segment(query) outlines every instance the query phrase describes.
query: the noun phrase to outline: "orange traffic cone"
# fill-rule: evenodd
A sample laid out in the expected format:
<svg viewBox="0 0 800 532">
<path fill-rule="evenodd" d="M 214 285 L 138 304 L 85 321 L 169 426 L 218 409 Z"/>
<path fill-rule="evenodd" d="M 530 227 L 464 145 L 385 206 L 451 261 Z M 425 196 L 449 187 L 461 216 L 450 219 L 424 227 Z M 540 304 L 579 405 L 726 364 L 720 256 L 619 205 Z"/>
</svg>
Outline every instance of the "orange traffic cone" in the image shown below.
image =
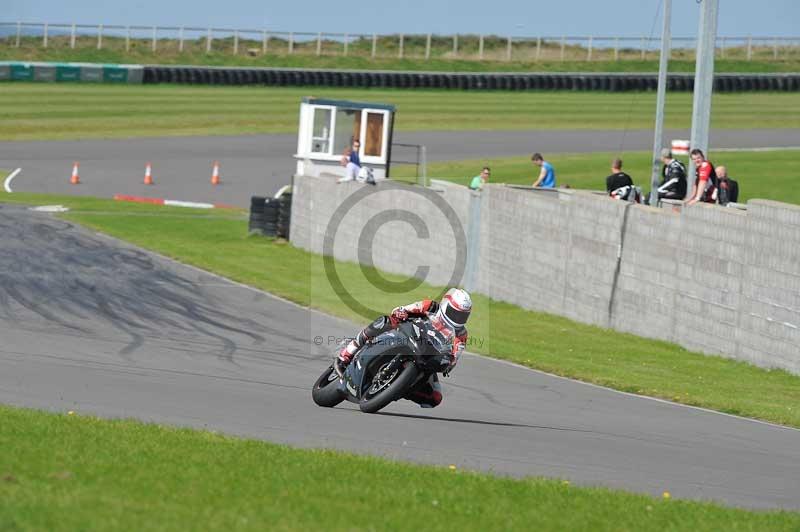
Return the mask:
<svg viewBox="0 0 800 532">
<path fill-rule="evenodd" d="M 80 184 L 79 171 L 79 163 L 74 161 L 72 173 L 70 180 L 70 183 L 74 185 Z"/>
<path fill-rule="evenodd" d="M 217 186 L 220 182 L 219 167 L 219 163 L 218 161 L 214 161 L 211 180 L 211 184 Z"/>
<path fill-rule="evenodd" d="M 145 172 L 144 181 L 143 181 L 145 185 L 151 185 L 155 184 L 153 182 L 151 168 L 151 163 L 147 161 Z"/>
</svg>

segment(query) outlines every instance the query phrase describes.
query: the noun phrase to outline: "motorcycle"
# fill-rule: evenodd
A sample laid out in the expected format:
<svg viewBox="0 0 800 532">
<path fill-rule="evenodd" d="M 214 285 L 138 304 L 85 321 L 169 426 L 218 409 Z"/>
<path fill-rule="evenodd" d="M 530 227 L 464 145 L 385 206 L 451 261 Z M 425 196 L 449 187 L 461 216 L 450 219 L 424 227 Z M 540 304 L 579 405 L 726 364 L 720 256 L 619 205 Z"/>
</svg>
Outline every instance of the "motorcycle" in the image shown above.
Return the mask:
<svg viewBox="0 0 800 532">
<path fill-rule="evenodd" d="M 404 398 L 415 385 L 430 378 L 431 374 L 445 371 L 450 363 L 455 331 L 445 323 L 427 318 L 415 318 L 401 323 L 397 328 L 380 335 L 359 350 L 340 378 L 332 364 L 322 374 L 313 385 L 312 398 L 316 404 L 323 407 L 333 407 L 345 400 L 358 404 L 362 412 L 375 413 L 394 401 Z"/>
</svg>

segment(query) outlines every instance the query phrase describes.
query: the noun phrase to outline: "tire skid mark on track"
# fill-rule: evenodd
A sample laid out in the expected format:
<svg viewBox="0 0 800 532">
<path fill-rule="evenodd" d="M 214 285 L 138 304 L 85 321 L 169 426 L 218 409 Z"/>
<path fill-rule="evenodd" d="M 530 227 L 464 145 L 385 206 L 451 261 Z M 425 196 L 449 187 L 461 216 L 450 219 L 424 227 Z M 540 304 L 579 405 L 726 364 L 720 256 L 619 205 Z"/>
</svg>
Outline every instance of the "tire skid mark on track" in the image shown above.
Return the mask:
<svg viewBox="0 0 800 532">
<path fill-rule="evenodd" d="M 238 316 L 217 301 L 202 286 L 182 277 L 143 251 L 112 245 L 84 233 L 74 232 L 72 224 L 44 215 L 32 213 L 23 208 L 4 207 L 0 214 L 0 238 L 3 242 L 0 262 L 0 318 L 16 324 L 36 316 L 50 326 L 54 325 L 82 336 L 93 337 L 98 333 L 92 323 L 106 322 L 128 339 L 117 353 L 128 360 L 153 337 L 171 338 L 188 334 L 212 339 L 194 344 L 205 349 L 197 352 L 214 354 L 223 361 L 233 364 L 242 337 L 254 345 L 264 344 L 267 335 L 282 334 L 251 319 Z"/>
</svg>

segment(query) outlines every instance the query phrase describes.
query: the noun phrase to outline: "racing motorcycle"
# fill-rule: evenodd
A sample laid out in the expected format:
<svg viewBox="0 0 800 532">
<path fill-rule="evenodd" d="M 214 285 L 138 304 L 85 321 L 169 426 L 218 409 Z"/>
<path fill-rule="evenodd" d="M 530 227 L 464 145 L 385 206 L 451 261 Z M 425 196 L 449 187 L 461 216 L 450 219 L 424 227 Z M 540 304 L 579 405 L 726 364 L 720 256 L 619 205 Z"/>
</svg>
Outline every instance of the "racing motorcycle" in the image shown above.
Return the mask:
<svg viewBox="0 0 800 532">
<path fill-rule="evenodd" d="M 380 335 L 359 350 L 340 378 L 332 364 L 322 374 L 313 385 L 312 398 L 316 404 L 323 407 L 333 407 L 345 400 L 357 403 L 363 413 L 375 413 L 394 401 L 404 398 L 416 384 L 429 378 L 431 374 L 443 372 L 450 363 L 455 330 L 439 319 L 419 317 L 403 322 L 396 328 Z"/>
</svg>

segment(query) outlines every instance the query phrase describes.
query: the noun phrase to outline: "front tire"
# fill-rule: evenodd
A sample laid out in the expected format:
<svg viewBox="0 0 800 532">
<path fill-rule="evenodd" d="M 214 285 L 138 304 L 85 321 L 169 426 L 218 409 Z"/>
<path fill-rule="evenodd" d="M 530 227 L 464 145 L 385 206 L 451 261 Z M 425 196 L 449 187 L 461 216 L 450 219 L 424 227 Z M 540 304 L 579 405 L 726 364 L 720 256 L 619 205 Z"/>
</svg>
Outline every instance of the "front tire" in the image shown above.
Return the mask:
<svg viewBox="0 0 800 532">
<path fill-rule="evenodd" d="M 345 400 L 345 395 L 338 387 L 339 380 L 332 364 L 316 381 L 312 389 L 312 398 L 317 405 L 323 407 L 333 407 Z"/>
<path fill-rule="evenodd" d="M 419 373 L 414 363 L 410 361 L 406 361 L 400 369 L 398 374 L 390 384 L 373 395 L 369 394 L 369 390 L 363 395 L 359 404 L 361 411 L 365 413 L 374 413 L 380 410 L 395 400 L 402 398 L 417 378 Z"/>
</svg>

